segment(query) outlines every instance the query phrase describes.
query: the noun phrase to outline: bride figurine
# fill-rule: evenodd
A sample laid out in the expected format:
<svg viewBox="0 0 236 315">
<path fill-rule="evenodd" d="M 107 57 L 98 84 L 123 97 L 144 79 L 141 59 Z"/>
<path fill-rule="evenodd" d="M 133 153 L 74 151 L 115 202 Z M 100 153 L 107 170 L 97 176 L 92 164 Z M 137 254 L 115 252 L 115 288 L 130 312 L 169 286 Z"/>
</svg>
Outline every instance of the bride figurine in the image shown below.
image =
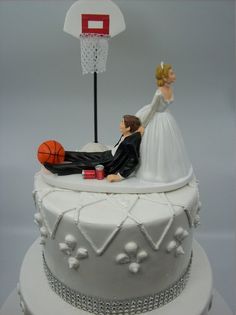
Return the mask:
<svg viewBox="0 0 236 315">
<path fill-rule="evenodd" d="M 167 185 L 169 184 L 177 188 L 187 184 L 191 179 L 193 175 L 193 170 L 187 155 L 181 133 L 175 120 L 168 108 L 174 100 L 171 85 L 175 82 L 176 77 L 171 65 L 162 63 L 156 69 L 157 90 L 150 105 L 143 106 L 136 114 L 140 119 L 145 130 L 140 147 L 140 165 L 136 173 L 136 177 L 143 180 Z"/>
</svg>

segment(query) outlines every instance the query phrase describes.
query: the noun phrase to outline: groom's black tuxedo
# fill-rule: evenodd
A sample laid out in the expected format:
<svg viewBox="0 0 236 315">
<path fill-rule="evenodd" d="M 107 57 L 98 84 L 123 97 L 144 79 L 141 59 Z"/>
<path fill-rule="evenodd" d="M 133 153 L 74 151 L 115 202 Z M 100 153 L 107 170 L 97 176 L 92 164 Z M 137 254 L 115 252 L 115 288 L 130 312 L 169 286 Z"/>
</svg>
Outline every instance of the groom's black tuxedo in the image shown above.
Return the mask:
<svg viewBox="0 0 236 315">
<path fill-rule="evenodd" d="M 85 152 L 65 151 L 65 161 L 72 163 L 67 163 L 53 164 L 45 163 L 44 166 L 53 173 L 57 173 L 59 175 L 68 175 L 72 174 L 81 173 L 85 169 L 93 169 L 96 165 L 101 164 L 104 166 L 105 175 L 114 174 L 118 173 L 125 178 L 129 176 L 136 168 L 139 162 L 139 152 L 141 140 L 141 136 L 140 132 L 135 132 L 126 137 L 119 145 L 113 157 L 112 152 L 113 151 L 109 150 L 102 152 Z M 115 145 L 116 147 L 119 142 Z"/>
</svg>

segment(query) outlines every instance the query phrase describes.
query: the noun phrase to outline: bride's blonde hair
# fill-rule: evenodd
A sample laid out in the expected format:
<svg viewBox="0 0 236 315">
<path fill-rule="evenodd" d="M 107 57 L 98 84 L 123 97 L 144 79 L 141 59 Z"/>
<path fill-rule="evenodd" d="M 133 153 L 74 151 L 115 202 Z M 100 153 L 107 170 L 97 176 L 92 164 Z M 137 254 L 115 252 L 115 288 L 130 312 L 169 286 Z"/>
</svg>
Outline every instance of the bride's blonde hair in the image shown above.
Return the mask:
<svg viewBox="0 0 236 315">
<path fill-rule="evenodd" d="M 157 85 L 159 86 L 163 86 L 165 83 L 164 78 L 166 79 L 168 78 L 168 74 L 169 70 L 173 67 L 172 66 L 171 64 L 159 64 L 156 69 L 155 76 L 157 81 Z"/>
</svg>

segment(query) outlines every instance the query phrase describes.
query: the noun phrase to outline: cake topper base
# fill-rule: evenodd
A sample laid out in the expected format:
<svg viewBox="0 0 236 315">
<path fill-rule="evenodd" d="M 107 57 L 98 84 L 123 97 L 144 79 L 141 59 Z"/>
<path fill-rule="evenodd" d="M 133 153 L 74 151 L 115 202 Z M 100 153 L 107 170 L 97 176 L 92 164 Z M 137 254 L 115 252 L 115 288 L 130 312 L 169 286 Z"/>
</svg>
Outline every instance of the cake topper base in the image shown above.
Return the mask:
<svg viewBox="0 0 236 315">
<path fill-rule="evenodd" d="M 189 173 L 186 177 L 176 181 L 169 183 L 159 183 L 144 181 L 132 176 L 122 181 L 114 183 L 110 183 L 105 179 L 101 180 L 93 179 L 85 180 L 81 174 L 76 174 L 64 176 L 60 176 L 53 174 L 49 172 L 43 168 L 41 171 L 44 181 L 48 184 L 52 186 L 60 188 L 73 190 L 78 191 L 96 192 L 105 193 L 147 193 L 166 192 L 170 191 L 175 190 L 184 186 L 195 179 L 192 168 Z"/>
</svg>

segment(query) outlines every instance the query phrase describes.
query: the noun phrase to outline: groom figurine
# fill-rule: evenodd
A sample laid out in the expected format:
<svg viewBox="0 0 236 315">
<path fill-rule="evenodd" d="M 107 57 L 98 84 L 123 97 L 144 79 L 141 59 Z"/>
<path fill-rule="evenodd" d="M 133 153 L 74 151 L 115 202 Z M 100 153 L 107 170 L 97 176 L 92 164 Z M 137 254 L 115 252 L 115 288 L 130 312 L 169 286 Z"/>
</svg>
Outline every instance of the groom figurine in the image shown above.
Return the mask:
<svg viewBox="0 0 236 315">
<path fill-rule="evenodd" d="M 124 115 L 120 123 L 120 131 L 122 135 L 118 142 L 112 150 L 107 150 L 103 152 L 87 152 L 65 151 L 65 162 L 67 163 L 53 164 L 45 163 L 44 166 L 50 171 L 59 175 L 67 175 L 81 173 L 83 170 L 95 168 L 96 165 L 101 164 L 104 166 L 104 172 L 109 182 L 117 182 L 128 177 L 136 168 L 139 162 L 139 152 L 141 140 L 141 135 L 143 134 L 144 130 L 138 117 L 131 115 Z"/>
</svg>

